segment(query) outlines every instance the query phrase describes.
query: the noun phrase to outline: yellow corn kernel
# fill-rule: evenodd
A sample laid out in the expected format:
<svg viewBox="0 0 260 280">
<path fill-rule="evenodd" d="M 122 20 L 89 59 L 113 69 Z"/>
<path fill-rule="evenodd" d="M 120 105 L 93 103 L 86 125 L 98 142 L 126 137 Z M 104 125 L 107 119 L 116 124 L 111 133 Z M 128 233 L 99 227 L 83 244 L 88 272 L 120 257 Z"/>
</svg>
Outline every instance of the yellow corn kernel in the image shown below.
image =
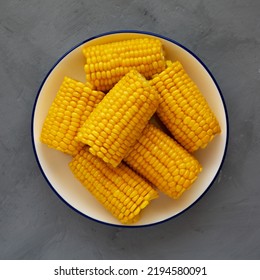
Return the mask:
<svg viewBox="0 0 260 280">
<path fill-rule="evenodd" d="M 178 199 L 185 190 L 189 189 L 198 176 L 202 169 L 200 163 L 180 145 L 161 130 L 150 123 L 149 123 L 143 131 L 142 135 L 123 160 L 134 170 L 149 181 L 162 192 L 174 199 Z"/>
<path fill-rule="evenodd" d="M 77 137 L 78 140 L 90 146 L 90 152 L 104 159 L 115 167 L 119 164 L 128 151 L 141 135 L 142 131 L 156 110 L 159 102 L 159 96 L 157 92 L 142 75 L 135 70 L 132 70 L 122 78 L 106 95 L 93 111 L 89 117 L 79 130 Z M 145 98 L 139 96 L 144 96 Z M 100 137 L 101 135 L 105 137 Z"/>
<path fill-rule="evenodd" d="M 221 130 L 217 119 L 196 84 L 192 81 L 179 61 L 173 62 L 167 61 L 167 68 L 151 80 L 151 84 L 160 92 L 160 102 L 157 111 L 159 117 L 177 141 L 186 149 L 190 152 L 193 152 L 200 148 L 205 148 L 215 135 L 221 132 Z"/>
<path fill-rule="evenodd" d="M 142 74 L 149 80 L 154 74 L 159 73 L 164 70 L 166 65 L 161 41 L 155 38 L 149 37 L 141 37 L 143 38 L 132 39 L 108 43 L 99 45 L 89 46 L 83 46 L 83 53 L 86 59 L 85 70 L 87 80 L 91 82 L 98 90 L 107 91 L 111 89 L 116 82 L 117 82 L 132 69 L 135 69 Z"/>
<path fill-rule="evenodd" d="M 110 165 L 108 165 L 98 158 L 94 156 L 89 152 L 87 147 L 85 145 L 78 153 L 69 164 L 70 168 L 74 175 L 107 210 L 123 224 L 130 224 L 138 221 L 141 210 L 147 206 L 154 199 L 158 197 L 158 192 L 148 183 L 123 163 L 121 163 L 118 167 L 114 168 Z M 131 196 L 133 192 L 138 198 Z"/>
<path fill-rule="evenodd" d="M 96 104 L 100 102 L 104 96 L 102 92 L 93 90 L 85 84 L 68 77 L 64 77 L 63 81 L 52 103 L 45 120 L 43 126 L 40 137 L 41 142 L 48 145 L 50 147 L 71 155 L 75 154 L 82 148 L 83 144 L 75 140 L 79 128 L 87 118 L 96 105 Z"/>
</svg>

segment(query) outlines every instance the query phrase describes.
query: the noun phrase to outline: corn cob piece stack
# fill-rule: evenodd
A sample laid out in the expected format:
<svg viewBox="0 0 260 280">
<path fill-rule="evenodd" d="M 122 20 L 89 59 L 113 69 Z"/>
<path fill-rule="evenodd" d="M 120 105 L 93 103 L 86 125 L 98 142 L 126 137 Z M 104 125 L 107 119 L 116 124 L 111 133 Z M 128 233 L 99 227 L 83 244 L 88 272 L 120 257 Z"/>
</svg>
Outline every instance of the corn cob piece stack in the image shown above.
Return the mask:
<svg viewBox="0 0 260 280">
<path fill-rule="evenodd" d="M 168 67 L 163 71 L 151 80 L 151 84 L 156 87 L 156 88 L 160 94 L 160 103 L 157 110 L 158 115 L 177 141 L 186 149 L 190 152 L 193 152 L 200 148 L 205 148 L 209 142 L 213 139 L 216 134 L 220 133 L 220 126 L 214 114 L 197 86 L 191 79 L 186 72 L 180 62 L 176 61 L 177 62 L 167 62 Z"/>
<path fill-rule="evenodd" d="M 88 150 L 86 146 L 79 151 L 79 152 L 72 160 L 69 165 L 74 175 L 92 194 L 107 210 L 123 224 L 130 224 L 138 221 L 141 211 L 149 205 L 150 201 L 158 197 L 158 192 L 147 182 L 135 173 L 122 162 L 117 168 L 114 168 L 97 157 L 92 155 Z"/>
<path fill-rule="evenodd" d="M 40 137 L 41 141 L 50 147 L 71 155 L 75 155 L 82 147 L 84 145 L 75 139 L 79 128 L 85 121 L 96 105 L 96 104 L 100 102 L 104 96 L 103 92 L 92 90 L 87 83 L 87 85 L 68 77 L 64 77 L 63 81 L 48 112 L 47 116 L 44 122 Z"/>
<path fill-rule="evenodd" d="M 129 150 L 140 136 L 143 130 L 152 116 L 155 112 L 159 103 L 159 97 L 158 93 L 141 74 L 134 70 L 132 70 L 122 78 L 106 95 L 89 116 L 89 117 L 80 129 L 77 135 L 78 140 L 90 146 L 89 151 L 94 155 L 96 155 L 115 167 L 120 163 Z"/>
<path fill-rule="evenodd" d="M 161 130 L 149 123 L 144 130 L 141 136 L 124 160 L 131 168 L 148 180 L 161 191 L 173 199 L 178 199 L 183 193 L 185 191 L 190 188 L 192 184 L 197 178 L 202 169 L 202 168 L 198 161 L 181 146 L 175 141 Z"/>
<path fill-rule="evenodd" d="M 94 85 L 97 90 L 106 91 L 110 90 L 120 79 L 132 69 L 135 69 L 149 79 L 155 74 L 160 72 L 165 69 L 165 60 L 161 42 L 157 39 L 145 37 L 147 38 L 143 38 L 132 39 L 98 45 L 92 46 L 87 46 L 83 47 L 83 53 L 86 59 L 86 63 L 84 68 L 86 73 L 86 79 Z"/>
</svg>

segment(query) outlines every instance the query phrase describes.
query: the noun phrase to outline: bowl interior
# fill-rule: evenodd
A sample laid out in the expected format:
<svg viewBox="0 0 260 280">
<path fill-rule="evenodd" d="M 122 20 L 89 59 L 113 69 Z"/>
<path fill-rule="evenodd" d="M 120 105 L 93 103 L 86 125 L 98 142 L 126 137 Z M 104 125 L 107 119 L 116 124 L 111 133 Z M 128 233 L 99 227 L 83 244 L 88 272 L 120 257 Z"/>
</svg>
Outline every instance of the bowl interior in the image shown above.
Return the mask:
<svg viewBox="0 0 260 280">
<path fill-rule="evenodd" d="M 50 106 L 63 79 L 66 75 L 75 79 L 85 82 L 84 63 L 84 58 L 82 52 L 82 44 L 97 44 L 143 36 L 157 36 L 155 35 L 131 32 L 123 33 L 118 33 L 108 34 L 88 40 L 65 55 L 54 67 L 46 78 L 40 89 L 35 105 L 32 124 L 33 143 L 37 159 L 43 173 L 48 182 L 60 197 L 73 208 L 85 215 L 96 220 L 106 223 L 116 225 L 121 225 L 111 214 L 107 212 L 83 186 L 75 179 L 68 166 L 71 157 L 48 147 L 39 141 L 42 126 Z M 162 42 L 168 59 L 175 60 L 179 60 L 183 65 L 190 76 L 199 87 L 218 119 L 222 130 L 221 134 L 216 136 L 214 140 L 204 150 L 200 150 L 194 154 L 203 166 L 203 170 L 199 177 L 193 185 L 190 190 L 186 191 L 180 199 L 175 201 L 161 194 L 159 199 L 152 201 L 151 205 L 144 210 L 140 220 L 132 226 L 148 225 L 160 222 L 168 219 L 177 215 L 189 207 L 198 200 L 211 184 L 216 176 L 222 163 L 225 152 L 227 140 L 227 119 L 222 97 L 216 84 L 207 70 L 191 52 L 169 39 L 158 37 Z"/>
</svg>

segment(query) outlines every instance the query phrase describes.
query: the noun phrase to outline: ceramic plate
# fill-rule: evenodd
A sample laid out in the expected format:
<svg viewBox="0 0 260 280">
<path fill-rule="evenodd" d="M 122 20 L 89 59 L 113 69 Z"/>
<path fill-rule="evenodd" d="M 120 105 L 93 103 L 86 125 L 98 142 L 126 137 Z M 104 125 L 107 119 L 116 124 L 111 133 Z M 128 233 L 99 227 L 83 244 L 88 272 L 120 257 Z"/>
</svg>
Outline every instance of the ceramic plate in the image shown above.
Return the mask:
<svg viewBox="0 0 260 280">
<path fill-rule="evenodd" d="M 117 225 L 122 226 L 110 213 L 106 211 L 84 187 L 80 183 L 73 175 L 68 167 L 71 157 L 48 147 L 39 141 L 42 126 L 48 110 L 65 75 L 85 82 L 84 63 L 85 59 L 82 53 L 82 45 L 92 45 L 138 37 L 141 36 L 154 36 L 161 40 L 166 52 L 166 58 L 180 61 L 190 76 L 199 87 L 219 121 L 222 130 L 221 134 L 216 136 L 212 142 L 205 149 L 197 151 L 194 155 L 199 160 L 203 167 L 203 171 L 193 185 L 190 190 L 186 191 L 179 200 L 173 200 L 160 193 L 160 198 L 155 200 L 143 211 L 139 222 L 131 226 L 142 226 L 153 225 L 175 217 L 189 208 L 202 197 L 214 181 L 220 169 L 223 162 L 227 146 L 228 134 L 228 121 L 223 97 L 217 84 L 213 76 L 209 70 L 199 58 L 189 50 L 174 40 L 155 34 L 137 31 L 117 31 L 96 36 L 86 40 L 70 50 L 59 59 L 46 76 L 41 85 L 36 98 L 32 118 L 32 140 L 36 158 L 43 175 L 51 187 L 60 198 L 76 211 L 81 214 L 97 221 L 112 225 Z"/>
</svg>

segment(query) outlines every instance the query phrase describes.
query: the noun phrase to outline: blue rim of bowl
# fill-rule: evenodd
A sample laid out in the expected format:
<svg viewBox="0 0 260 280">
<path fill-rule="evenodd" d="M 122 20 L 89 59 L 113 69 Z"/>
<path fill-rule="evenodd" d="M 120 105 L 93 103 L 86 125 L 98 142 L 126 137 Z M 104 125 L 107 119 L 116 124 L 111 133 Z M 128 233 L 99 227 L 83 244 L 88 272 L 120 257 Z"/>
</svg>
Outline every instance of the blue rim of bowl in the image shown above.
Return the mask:
<svg viewBox="0 0 260 280">
<path fill-rule="evenodd" d="M 229 133 L 229 125 L 227 109 L 223 95 L 217 82 L 213 75 L 206 65 L 202 61 L 201 59 L 190 50 L 178 42 L 165 36 L 154 33 L 149 31 L 129 30 L 117 30 L 115 31 L 111 31 L 99 34 L 100 35 L 93 36 L 85 40 L 78 44 L 73 47 L 59 58 L 49 71 L 43 80 L 40 86 L 34 103 L 32 112 L 31 129 L 32 144 L 35 157 L 41 172 L 48 184 L 57 196 L 68 206 L 76 212 L 81 215 L 89 219 L 102 224 L 112 226 L 124 228 L 139 228 L 148 227 L 164 223 L 170 220 L 179 216 L 188 210 L 198 202 L 208 191 L 212 186 L 218 176 L 221 169 L 225 160 L 228 145 Z M 225 113 L 226 125 L 227 131 L 226 136 L 225 147 L 222 159 L 218 169 L 214 177 L 209 185 L 203 193 L 190 205 L 177 214 L 175 215 L 160 221 L 148 224 L 140 225 L 124 225 L 114 224 L 98 220 L 83 213 L 77 209 L 64 199 L 56 190 L 52 185 L 44 171 L 41 165 L 36 151 L 33 126 L 34 126 L 34 119 L 35 111 L 38 99 L 41 92 L 42 88 L 49 76 L 55 68 L 67 55 L 80 46 L 86 43 L 95 39 L 109 35 L 115 34 L 119 34 L 122 33 L 130 33 L 148 35 L 157 37 L 168 41 L 180 47 L 186 51 L 194 57 L 204 68 L 207 71 L 217 88 L 221 98 Z"/>
</svg>

